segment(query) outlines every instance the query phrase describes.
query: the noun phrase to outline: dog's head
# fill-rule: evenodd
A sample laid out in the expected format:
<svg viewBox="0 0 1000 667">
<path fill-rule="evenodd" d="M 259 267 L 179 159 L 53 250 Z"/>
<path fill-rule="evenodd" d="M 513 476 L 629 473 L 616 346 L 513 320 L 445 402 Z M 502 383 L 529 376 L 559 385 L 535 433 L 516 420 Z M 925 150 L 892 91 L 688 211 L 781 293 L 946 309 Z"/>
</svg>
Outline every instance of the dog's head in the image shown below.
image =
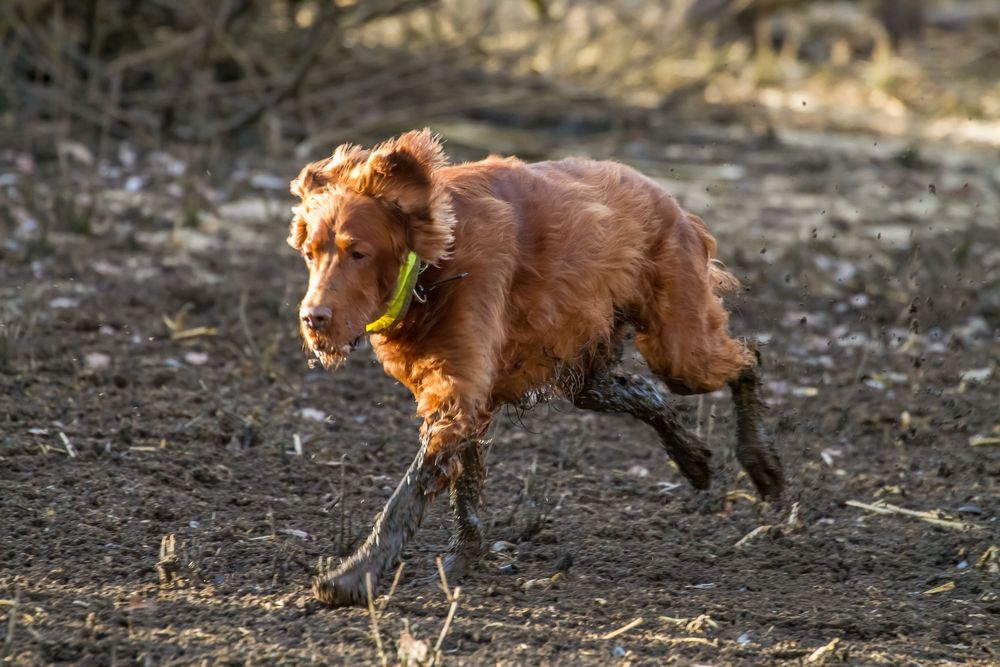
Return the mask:
<svg viewBox="0 0 1000 667">
<path fill-rule="evenodd" d="M 307 165 L 291 184 L 291 191 L 302 200 L 294 209 L 287 242 L 302 254 L 309 270 L 309 287 L 299 309 L 301 334 L 310 349 L 326 367 L 340 363 L 364 332 L 367 324 L 380 317 L 394 293 L 401 266 L 411 250 L 425 263 L 436 264 L 447 258 L 453 239 L 454 218 L 448 196 L 438 182 L 435 171 L 447 163 L 439 139 L 426 130 L 412 131 L 368 150 L 348 144 L 338 147 L 330 158 Z"/>
</svg>

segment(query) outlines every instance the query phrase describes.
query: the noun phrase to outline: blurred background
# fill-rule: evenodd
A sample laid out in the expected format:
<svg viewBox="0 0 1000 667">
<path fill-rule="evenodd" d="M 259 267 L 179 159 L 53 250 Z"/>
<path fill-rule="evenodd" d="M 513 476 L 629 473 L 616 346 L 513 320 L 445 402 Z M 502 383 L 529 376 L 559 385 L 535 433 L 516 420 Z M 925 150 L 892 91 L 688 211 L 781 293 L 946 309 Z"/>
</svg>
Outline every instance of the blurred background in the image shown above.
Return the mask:
<svg viewBox="0 0 1000 667">
<path fill-rule="evenodd" d="M 364 611 L 313 614 L 304 591 L 317 567 L 350 551 L 411 457 L 417 439 L 410 394 L 386 378 L 363 348 L 336 375 L 307 367 L 295 325 L 307 270 L 284 241 L 292 203 L 287 184 L 306 162 L 326 157 L 341 142 L 369 144 L 423 125 L 440 133 L 454 162 L 505 153 L 533 160 L 582 155 L 627 162 L 658 180 L 717 234 L 720 257 L 743 282 L 744 292 L 729 302 L 733 331 L 762 341 L 771 423 L 788 469 L 790 489 L 784 506 L 762 510 L 730 454 L 732 413 L 725 393 L 675 401 L 688 424 L 711 443 L 720 470 L 708 496 L 690 491 L 641 424 L 550 406 L 501 418 L 490 463 L 488 534 L 502 546 L 472 578 L 444 650 L 457 661 L 604 665 L 619 659 L 655 664 L 767 664 L 840 658 L 872 664 L 997 664 L 997 585 L 1000 571 L 1000 127 L 1000 1 L 971 0 L 4 0 L 0 7 L 0 627 L 7 627 L 0 660 L 18 663 L 321 662 L 331 654 L 354 664 L 375 660 Z M 415 542 L 404 581 L 381 621 L 386 637 L 435 637 L 450 605 L 420 580 L 448 539 L 441 502 Z M 637 618 L 645 622 L 612 642 L 601 638 Z"/>
<path fill-rule="evenodd" d="M 473 124 L 516 130 L 545 129 L 549 143 L 572 137 L 611 133 L 618 140 L 684 122 L 733 125 L 767 138 L 776 123 L 800 128 L 866 130 L 890 135 L 997 142 L 1000 5 L 990 0 L 661 0 L 511 0 L 507 2 L 456 0 L 219 0 L 83 0 L 75 2 L 11 0 L 3 8 L 0 117 L 5 146 L 52 155 L 58 142 L 81 141 L 101 160 L 109 157 L 109 141 L 125 138 L 144 148 L 187 142 L 209 151 L 223 144 L 273 153 L 323 151 L 342 140 L 385 135 L 423 123 L 462 122 L 459 136 L 476 135 Z M 538 138 L 511 132 L 503 143 L 526 143 L 515 148 L 542 152 Z"/>
<path fill-rule="evenodd" d="M 11 0 L 0 12 L 0 180 L 7 198 L 0 221 L 8 235 L 2 252 L 24 258 L 46 243 L 49 230 L 93 231 L 125 200 L 158 199 L 151 216 L 169 215 L 171 225 L 196 228 L 242 191 L 279 195 L 300 163 L 327 155 L 341 142 L 373 142 L 407 129 L 429 125 L 444 136 L 455 159 L 475 159 L 492 152 L 536 159 L 572 154 L 623 159 L 671 183 L 707 179 L 746 188 L 740 177 L 751 166 L 736 157 L 750 146 L 789 166 L 803 160 L 850 174 L 872 157 L 911 167 L 958 160 L 952 148 L 959 145 L 970 160 L 994 159 L 1000 143 L 1000 4 L 991 0 L 612 0 L 221 0 L 215 4 L 191 0 Z M 882 223 L 879 203 L 867 214 L 850 204 L 835 218 Z M 983 182 L 945 182 L 986 191 L 995 204 L 996 173 Z M 698 208 L 710 203 L 703 197 L 686 203 Z"/>
</svg>

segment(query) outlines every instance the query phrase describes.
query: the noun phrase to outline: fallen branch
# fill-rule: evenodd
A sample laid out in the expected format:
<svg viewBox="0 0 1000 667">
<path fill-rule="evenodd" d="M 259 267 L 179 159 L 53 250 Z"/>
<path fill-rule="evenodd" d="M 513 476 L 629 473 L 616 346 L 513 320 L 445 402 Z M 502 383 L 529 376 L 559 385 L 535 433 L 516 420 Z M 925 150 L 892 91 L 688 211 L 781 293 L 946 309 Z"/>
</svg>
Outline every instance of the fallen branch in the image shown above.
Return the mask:
<svg viewBox="0 0 1000 667">
<path fill-rule="evenodd" d="M 875 504 L 869 504 L 853 500 L 847 500 L 845 505 L 884 515 L 901 515 L 916 518 L 929 523 L 954 530 L 978 530 L 982 527 L 952 519 L 940 518 L 941 511 L 919 511 L 911 510 L 886 503 L 879 502 Z"/>
</svg>

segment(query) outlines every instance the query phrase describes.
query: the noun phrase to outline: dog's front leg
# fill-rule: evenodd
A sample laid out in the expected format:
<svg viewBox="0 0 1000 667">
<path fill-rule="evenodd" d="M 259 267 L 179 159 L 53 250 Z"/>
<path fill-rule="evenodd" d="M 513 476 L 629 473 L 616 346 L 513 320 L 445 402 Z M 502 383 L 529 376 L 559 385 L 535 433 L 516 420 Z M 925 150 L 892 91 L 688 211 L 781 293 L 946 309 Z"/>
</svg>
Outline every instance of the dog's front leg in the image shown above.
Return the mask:
<svg viewBox="0 0 1000 667">
<path fill-rule="evenodd" d="M 371 573 L 373 590 L 381 576 L 399 561 L 405 544 L 417 530 L 427 508 L 439 492 L 448 485 L 448 477 L 429 455 L 429 438 L 425 437 L 417 454 L 403 478 L 381 512 L 376 518 L 371 534 L 359 549 L 333 572 L 314 578 L 313 593 L 318 600 L 334 606 L 343 606 L 360 603 L 366 596 L 366 575 Z"/>
<path fill-rule="evenodd" d="M 483 457 L 482 446 L 477 439 L 465 442 L 459 457 L 462 468 L 461 473 L 451 481 L 450 498 L 453 526 L 444 565 L 449 580 L 454 581 L 460 579 L 481 555 L 484 544 L 484 534 L 483 525 L 479 515 L 482 507 L 482 494 L 486 473 Z"/>
</svg>

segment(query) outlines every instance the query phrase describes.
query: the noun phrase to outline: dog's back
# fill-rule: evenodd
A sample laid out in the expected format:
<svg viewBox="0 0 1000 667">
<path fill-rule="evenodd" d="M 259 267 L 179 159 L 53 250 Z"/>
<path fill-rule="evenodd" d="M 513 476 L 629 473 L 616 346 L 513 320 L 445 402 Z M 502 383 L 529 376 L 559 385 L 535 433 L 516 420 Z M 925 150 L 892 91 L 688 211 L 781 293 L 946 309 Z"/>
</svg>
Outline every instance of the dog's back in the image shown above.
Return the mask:
<svg viewBox="0 0 1000 667">
<path fill-rule="evenodd" d="M 701 219 L 687 213 L 656 183 L 631 168 L 619 163 L 574 159 L 527 164 L 517 159 L 493 159 L 445 168 L 440 175 L 451 192 L 457 219 L 452 271 L 470 272 L 464 291 L 495 299 L 483 316 L 492 320 L 497 332 L 491 401 L 496 404 L 519 400 L 525 393 L 590 373 L 609 363 L 625 325 L 634 325 L 652 369 L 678 388 L 689 391 L 722 386 L 736 367 L 747 365 L 742 346 L 729 347 L 727 364 L 709 361 L 729 339 L 725 334 L 725 316 L 713 288 L 736 282 L 710 262 L 716 245 Z"/>
</svg>

